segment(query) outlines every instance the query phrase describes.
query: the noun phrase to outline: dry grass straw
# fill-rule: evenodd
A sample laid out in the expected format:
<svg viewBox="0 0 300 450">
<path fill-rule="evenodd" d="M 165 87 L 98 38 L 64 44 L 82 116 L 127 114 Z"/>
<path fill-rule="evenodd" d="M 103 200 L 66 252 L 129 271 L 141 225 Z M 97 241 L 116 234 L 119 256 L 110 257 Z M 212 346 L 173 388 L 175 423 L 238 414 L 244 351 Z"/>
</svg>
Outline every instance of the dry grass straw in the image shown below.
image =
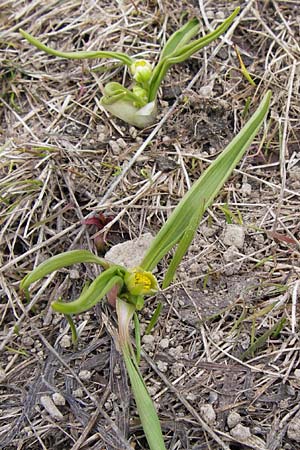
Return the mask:
<svg viewBox="0 0 300 450">
<path fill-rule="evenodd" d="M 251 428 L 253 448 L 278 450 L 285 445 L 296 446 L 287 433 L 289 422 L 299 415 L 297 392 L 300 383 L 295 370 L 299 365 L 299 234 L 299 32 L 297 2 L 262 1 L 232 2 L 232 9 L 239 4 L 243 10 L 235 30 L 190 62 L 172 70 L 162 89 L 163 114 L 155 128 L 140 132 L 108 117 L 98 106 L 103 83 L 126 76 L 116 65 L 106 70 L 106 63 L 62 61 L 36 51 L 19 37 L 18 28 L 23 28 L 59 49 L 106 49 L 137 54 L 154 60 L 167 36 L 181 24 L 182 10 L 202 15 L 207 28 L 218 24 L 227 2 L 182 2 L 180 10 L 167 2 L 101 2 L 3 1 L 0 17 L 1 139 L 0 181 L 1 219 L 0 239 L 1 251 L 1 413 L 0 442 L 6 448 L 73 448 L 129 448 L 129 439 L 143 449 L 143 438 L 139 424 L 128 419 L 136 414 L 131 406 L 124 368 L 113 345 L 114 315 L 104 306 L 85 316 L 80 346 L 75 353 L 61 345 L 68 326 L 47 309 L 41 308 L 60 296 L 75 298 L 82 283 L 95 275 L 95 268 L 78 267 L 37 284 L 29 306 L 20 298 L 18 289 L 21 278 L 45 258 L 63 251 L 79 248 L 94 249 L 93 230 L 82 226 L 82 218 L 104 211 L 117 217 L 109 239 L 118 242 L 147 230 L 157 230 L 191 183 L 244 122 L 241 114 L 250 96 L 253 109 L 264 91 L 272 88 L 274 100 L 268 125 L 203 221 L 203 226 L 183 264 L 174 287 L 163 293 L 165 306 L 160 326 L 154 332 L 154 343 L 145 347 L 147 363 L 141 367 L 152 386 L 163 428 L 172 449 L 193 448 L 206 442 L 207 448 L 227 447 L 237 441 L 226 425 L 228 413 L 233 410 L 242 414 L 243 425 Z M 246 231 L 246 243 L 231 262 L 222 257 L 227 248 L 223 242 L 224 217 L 217 205 L 226 203 L 233 212 L 240 211 Z M 251 358 L 242 362 L 240 358 L 252 340 L 273 327 L 284 316 L 288 320 L 280 335 L 271 337 Z M 66 419 L 59 423 L 46 413 L 40 404 L 41 395 L 50 395 L 59 391 L 66 399 L 66 406 L 58 406 Z M 236 44 L 247 68 L 257 84 L 257 90 L 243 78 L 231 42 Z M 218 418 L 217 424 L 204 424 L 199 405 L 212 402 Z M 155 305 L 150 303 L 141 326 L 146 326 Z M 212 87 L 214 99 L 205 98 L 201 86 Z M 169 349 L 162 350 L 160 344 L 163 337 L 169 338 Z M 82 380 L 82 369 L 91 372 L 90 381 Z M 263 315 L 252 316 L 275 303 L 275 307 Z M 251 184 L 251 195 L 247 194 L 245 184 Z M 119 167 L 122 172 L 118 178 L 114 174 Z"/>
</svg>

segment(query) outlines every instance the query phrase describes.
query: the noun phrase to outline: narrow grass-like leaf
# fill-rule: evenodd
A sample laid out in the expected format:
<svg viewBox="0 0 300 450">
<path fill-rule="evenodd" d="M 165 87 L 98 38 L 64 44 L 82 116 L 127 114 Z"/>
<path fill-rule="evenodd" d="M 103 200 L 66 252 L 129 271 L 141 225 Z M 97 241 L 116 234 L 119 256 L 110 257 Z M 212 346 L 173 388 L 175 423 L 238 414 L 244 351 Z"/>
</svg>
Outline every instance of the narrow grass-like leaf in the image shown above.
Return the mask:
<svg viewBox="0 0 300 450">
<path fill-rule="evenodd" d="M 153 314 L 149 323 L 146 328 L 145 333 L 146 334 L 150 334 L 150 333 L 158 321 L 158 319 L 162 309 L 162 304 L 163 303 L 159 302 Z"/>
<path fill-rule="evenodd" d="M 119 344 L 122 352 L 136 404 L 138 412 L 142 425 L 150 450 L 166 450 L 159 420 L 154 406 L 140 372 L 135 362 L 135 355 L 133 354 L 129 335 L 129 325 L 134 313 L 134 306 L 119 299 L 117 299 L 117 310 L 119 329 Z"/>
<path fill-rule="evenodd" d="M 243 75 L 251 85 L 255 87 L 256 85 L 245 65 L 238 49 L 236 45 L 235 47 L 235 51 L 239 60 L 241 73 L 243 74 Z"/>
<path fill-rule="evenodd" d="M 182 46 L 186 44 L 198 33 L 199 29 L 199 22 L 197 18 L 194 18 L 181 27 L 181 28 L 172 34 L 166 43 L 161 53 L 160 60 L 161 60 L 165 57 L 169 56 L 171 54 L 177 49 L 181 48 Z"/>
<path fill-rule="evenodd" d="M 123 351 L 123 356 L 130 381 L 132 390 L 141 422 L 145 433 L 150 450 L 166 450 L 159 420 L 154 406 L 141 375 L 138 369 L 131 359 L 129 353 Z"/>
<path fill-rule="evenodd" d="M 95 263 L 101 266 L 106 269 L 111 265 L 102 258 L 98 257 L 87 250 L 74 250 L 68 252 L 62 253 L 54 256 L 44 261 L 31 272 L 24 277 L 20 284 L 20 290 L 27 290 L 31 284 L 38 280 L 55 271 L 68 266 L 79 263 Z"/>
<path fill-rule="evenodd" d="M 268 91 L 264 97 L 256 111 L 234 139 L 230 143 L 226 148 L 206 170 L 185 195 L 155 238 L 147 252 L 140 266 L 146 270 L 152 270 L 166 253 L 180 240 L 189 225 L 191 212 L 198 208 L 202 200 L 205 199 L 204 209 L 206 210 L 218 193 L 244 154 L 256 135 L 268 111 L 272 92 Z"/>
<path fill-rule="evenodd" d="M 191 56 L 223 34 L 230 26 L 240 10 L 240 6 L 234 10 L 234 11 L 220 26 L 210 33 L 185 45 L 175 46 L 175 41 L 173 44 L 174 50 L 171 54 L 169 50 L 163 59 L 162 57 L 153 71 L 149 86 L 149 96 L 148 98 L 149 102 L 155 100 L 159 88 L 169 68 L 174 64 L 183 62 Z M 168 49 L 171 50 L 171 44 Z"/>
<path fill-rule="evenodd" d="M 102 58 L 115 59 L 121 61 L 125 65 L 130 66 L 135 61 L 127 55 L 123 53 L 119 52 L 103 51 L 87 51 L 73 52 L 75 51 L 67 52 L 62 52 L 49 47 L 42 43 L 38 39 L 26 32 L 22 29 L 18 30 L 22 36 L 30 43 L 36 47 L 40 50 L 44 51 L 49 54 L 60 57 L 70 59 L 75 59 L 98 58 Z"/>
<path fill-rule="evenodd" d="M 248 358 L 253 356 L 257 350 L 261 347 L 266 343 L 267 339 L 273 335 L 277 336 L 280 333 L 284 326 L 286 321 L 286 318 L 282 318 L 279 322 L 275 324 L 272 328 L 268 330 L 261 336 L 241 355 L 240 359 L 243 361 Z"/>
<path fill-rule="evenodd" d="M 65 317 L 68 322 L 69 325 L 71 330 L 72 342 L 74 346 L 77 343 L 78 339 L 78 335 L 76 327 L 74 322 L 71 316 L 72 315 L 65 314 Z"/>
<path fill-rule="evenodd" d="M 164 289 L 169 286 L 173 279 L 177 268 L 188 249 L 193 239 L 202 217 L 204 213 L 204 207 L 206 201 L 202 200 L 193 215 L 180 241 L 173 257 L 170 263 L 163 281 L 162 288 Z"/>
<path fill-rule="evenodd" d="M 78 314 L 84 312 L 88 310 L 94 306 L 117 284 L 120 288 L 123 286 L 123 277 L 118 268 L 118 266 L 113 266 L 100 274 L 89 286 L 76 300 L 66 303 L 59 301 L 52 302 L 51 306 L 55 311 L 60 312 L 66 315 L 74 314 Z"/>
</svg>

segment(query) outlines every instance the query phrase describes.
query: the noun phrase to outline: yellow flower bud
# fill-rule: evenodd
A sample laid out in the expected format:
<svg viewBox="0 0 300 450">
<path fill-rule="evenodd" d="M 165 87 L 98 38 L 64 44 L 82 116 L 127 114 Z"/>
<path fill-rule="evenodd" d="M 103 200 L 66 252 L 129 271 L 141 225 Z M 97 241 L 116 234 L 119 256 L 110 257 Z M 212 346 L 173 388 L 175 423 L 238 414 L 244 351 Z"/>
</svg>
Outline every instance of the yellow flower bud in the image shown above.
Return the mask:
<svg viewBox="0 0 300 450">
<path fill-rule="evenodd" d="M 128 271 L 125 276 L 124 279 L 125 284 L 129 292 L 133 295 L 150 295 L 154 293 L 158 290 L 158 285 L 157 281 L 155 277 L 151 272 L 147 272 L 137 267 Z"/>
<path fill-rule="evenodd" d="M 144 60 L 137 60 L 130 66 L 130 70 L 133 77 L 135 81 L 142 84 L 146 83 L 150 80 L 152 73 L 152 69 L 151 65 L 148 61 Z"/>
</svg>

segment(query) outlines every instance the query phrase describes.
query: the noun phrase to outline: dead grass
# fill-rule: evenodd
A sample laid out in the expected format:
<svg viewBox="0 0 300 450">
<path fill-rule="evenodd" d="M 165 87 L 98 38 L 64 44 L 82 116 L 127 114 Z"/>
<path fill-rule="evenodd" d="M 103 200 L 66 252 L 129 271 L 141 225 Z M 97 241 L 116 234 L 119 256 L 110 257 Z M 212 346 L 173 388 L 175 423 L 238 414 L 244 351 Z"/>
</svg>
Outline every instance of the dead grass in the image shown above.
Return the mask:
<svg viewBox="0 0 300 450">
<path fill-rule="evenodd" d="M 95 268 L 83 267 L 63 271 L 34 286 L 30 305 L 23 302 L 18 289 L 20 281 L 27 272 L 47 257 L 70 249 L 87 248 L 96 251 L 92 236 L 98 230 L 81 225 L 83 219 L 100 211 L 115 217 L 106 227 L 108 242 L 115 243 L 148 231 L 156 232 L 192 182 L 240 128 L 248 116 L 245 106 L 249 98 L 251 112 L 267 89 L 273 90 L 272 110 L 266 126 L 206 217 L 172 288 L 160 294 L 164 304 L 160 325 L 155 329 L 153 346 L 145 346 L 142 369 L 157 405 L 168 449 L 297 449 L 300 444 L 287 431 L 292 420 L 299 419 L 299 336 L 299 218 L 300 214 L 299 31 L 300 18 L 297 1 L 182 1 L 180 7 L 166 1 L 34 1 L 3 0 L 0 17 L 1 137 L 0 183 L 1 303 L 1 395 L 0 446 L 6 449 L 144 449 L 145 443 L 132 401 L 123 364 L 114 345 L 114 313 L 104 304 L 77 319 L 83 328 L 78 350 L 61 346 L 63 336 L 68 333 L 67 324 L 48 307 L 56 297 L 74 298 L 85 282 L 95 275 Z M 206 29 L 216 26 L 238 3 L 242 9 L 240 17 L 224 38 L 170 72 L 161 92 L 161 114 L 157 126 L 140 132 L 106 115 L 99 105 L 103 85 L 109 80 L 121 80 L 126 76 L 120 68 L 106 61 L 66 61 L 38 52 L 19 36 L 19 26 L 58 49 L 108 49 L 143 55 L 154 61 L 167 37 L 189 16 L 202 16 Z M 225 204 L 246 229 L 245 244 L 230 261 L 223 258 L 227 248 L 222 241 L 226 218 L 219 207 Z M 64 419 L 58 420 L 41 406 L 41 396 L 61 393 L 66 402 L 60 409 Z M 227 424 L 228 413 L 238 411 L 243 425 L 251 430 L 248 442 L 231 432 Z M 246 66 L 258 85 L 255 89 L 242 77 L 233 44 L 237 45 Z M 216 423 L 206 423 L 200 405 L 211 403 L 217 415 Z M 141 316 L 142 328 L 146 326 L 157 302 L 156 298 L 150 301 Z M 162 349 L 160 343 L 163 338 L 169 339 L 168 349 Z M 283 317 L 285 322 L 279 333 L 274 332 Z M 84 379 L 81 370 L 87 370 L 92 378 Z"/>
</svg>

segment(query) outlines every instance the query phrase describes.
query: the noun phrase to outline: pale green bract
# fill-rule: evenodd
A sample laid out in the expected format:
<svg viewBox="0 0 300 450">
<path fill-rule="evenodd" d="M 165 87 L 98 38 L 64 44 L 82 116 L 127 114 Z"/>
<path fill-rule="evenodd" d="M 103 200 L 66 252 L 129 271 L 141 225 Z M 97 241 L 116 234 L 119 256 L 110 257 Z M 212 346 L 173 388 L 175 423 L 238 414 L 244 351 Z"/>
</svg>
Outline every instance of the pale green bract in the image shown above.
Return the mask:
<svg viewBox="0 0 300 450">
<path fill-rule="evenodd" d="M 20 28 L 21 35 L 37 48 L 55 56 L 71 59 L 102 58 L 114 59 L 128 67 L 133 80 L 133 82 L 129 89 L 116 82 L 112 82 L 107 84 L 104 89 L 104 94 L 101 100 L 102 106 L 110 113 L 126 122 L 139 128 L 144 128 L 150 126 L 155 122 L 158 110 L 157 105 L 157 96 L 159 88 L 169 69 L 172 65 L 183 62 L 204 47 L 219 37 L 228 29 L 239 12 L 241 8 L 237 7 L 234 11 L 223 23 L 210 33 L 198 39 L 192 39 L 198 34 L 200 27 L 199 22 L 197 18 L 192 19 L 170 36 L 161 52 L 159 60 L 153 69 L 151 63 L 143 59 L 133 58 L 122 52 L 99 51 L 63 52 L 50 48 L 31 35 Z"/>
<path fill-rule="evenodd" d="M 82 293 L 79 298 L 67 303 L 60 300 L 52 303 L 53 309 L 65 314 L 71 328 L 72 335 L 76 340 L 76 328 L 72 320 L 71 315 L 87 311 L 103 298 L 111 289 L 117 288 L 116 308 L 118 319 L 118 345 L 123 355 L 140 418 L 150 450 L 166 450 L 158 417 L 152 401 L 138 367 L 140 351 L 140 338 L 137 334 L 139 329 L 136 312 L 142 309 L 145 295 L 153 295 L 158 288 L 157 281 L 151 271 L 164 256 L 176 245 L 178 245 L 163 282 L 163 287 L 168 286 L 171 282 L 178 266 L 189 246 L 197 229 L 202 216 L 243 156 L 259 130 L 268 112 L 272 92 L 267 92 L 257 110 L 238 134 L 226 148 L 204 172 L 179 203 L 152 243 L 143 260 L 140 267 L 130 270 L 124 267 L 112 264 L 100 258 L 85 250 L 77 250 L 61 254 L 48 259 L 23 278 L 20 286 L 29 299 L 29 287 L 43 277 L 57 270 L 75 263 L 95 263 L 103 267 L 103 271 Z M 135 319 L 136 341 L 137 350 L 135 355 L 130 338 L 130 325 L 133 315 Z M 157 320 L 158 311 L 149 325 L 149 331 Z M 172 51 L 171 42 L 165 51 Z M 191 218 L 190 211 L 194 211 Z"/>
</svg>

